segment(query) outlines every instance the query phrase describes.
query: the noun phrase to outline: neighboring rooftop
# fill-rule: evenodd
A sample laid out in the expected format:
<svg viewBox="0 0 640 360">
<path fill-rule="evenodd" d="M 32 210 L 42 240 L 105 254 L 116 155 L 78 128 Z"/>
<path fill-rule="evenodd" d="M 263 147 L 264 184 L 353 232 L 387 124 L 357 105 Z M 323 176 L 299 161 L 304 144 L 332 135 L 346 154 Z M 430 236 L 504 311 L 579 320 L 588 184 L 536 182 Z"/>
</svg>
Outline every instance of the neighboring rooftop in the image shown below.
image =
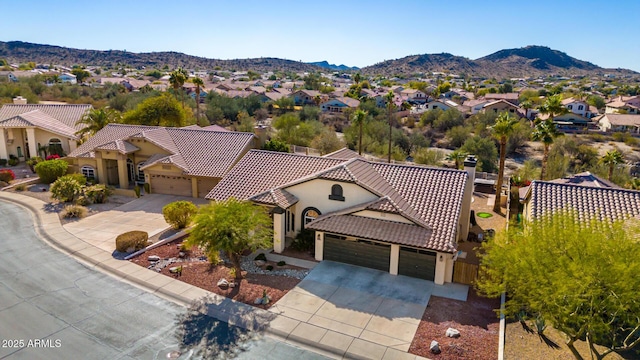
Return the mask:
<svg viewBox="0 0 640 360">
<path fill-rule="evenodd" d="M 6 120 L 22 114 L 37 110 L 60 122 L 68 127 L 79 131 L 84 125 L 77 123 L 88 110 L 92 108 L 92 106 L 87 104 L 66 104 L 62 105 L 42 104 L 4 104 L 0 109 L 0 121 Z"/>
</svg>

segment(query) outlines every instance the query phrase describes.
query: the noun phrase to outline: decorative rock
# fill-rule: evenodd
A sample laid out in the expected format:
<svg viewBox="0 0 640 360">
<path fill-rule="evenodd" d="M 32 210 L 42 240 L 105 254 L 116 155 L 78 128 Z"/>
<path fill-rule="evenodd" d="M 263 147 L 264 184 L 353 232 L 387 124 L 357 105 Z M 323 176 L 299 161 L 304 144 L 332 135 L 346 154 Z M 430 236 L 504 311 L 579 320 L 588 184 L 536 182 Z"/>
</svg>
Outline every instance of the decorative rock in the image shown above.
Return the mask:
<svg viewBox="0 0 640 360">
<path fill-rule="evenodd" d="M 148 256 L 148 261 L 152 262 L 156 262 L 160 260 L 160 257 L 156 255 L 152 255 Z"/>
<path fill-rule="evenodd" d="M 170 267 L 169 270 L 172 273 L 177 273 L 179 268 L 180 267 Z"/>
<path fill-rule="evenodd" d="M 437 341 L 433 340 L 430 345 L 430 351 L 435 354 L 440 354 L 441 352 L 441 348 L 440 350 L 439 344 Z"/>
<path fill-rule="evenodd" d="M 254 262 L 256 266 L 261 266 L 265 265 L 265 261 L 261 260 L 255 260 Z"/>
<path fill-rule="evenodd" d="M 263 299 L 262 297 L 258 297 L 254 302 L 254 304 L 259 305 L 263 303 Z"/>
<path fill-rule="evenodd" d="M 230 282 L 228 286 L 231 288 L 234 288 L 236 285 L 236 283 L 234 282 Z"/>
<path fill-rule="evenodd" d="M 217 286 L 220 287 L 227 287 L 229 286 L 229 282 L 225 279 L 223 279 L 225 278 L 221 279 L 217 282 Z"/>
<path fill-rule="evenodd" d="M 184 252 L 179 252 L 178 257 L 180 258 L 184 258 L 186 255 L 186 253 Z"/>
<path fill-rule="evenodd" d="M 460 333 L 457 329 L 453 328 L 448 328 L 446 331 L 446 335 L 447 337 L 456 338 L 460 337 Z"/>
</svg>

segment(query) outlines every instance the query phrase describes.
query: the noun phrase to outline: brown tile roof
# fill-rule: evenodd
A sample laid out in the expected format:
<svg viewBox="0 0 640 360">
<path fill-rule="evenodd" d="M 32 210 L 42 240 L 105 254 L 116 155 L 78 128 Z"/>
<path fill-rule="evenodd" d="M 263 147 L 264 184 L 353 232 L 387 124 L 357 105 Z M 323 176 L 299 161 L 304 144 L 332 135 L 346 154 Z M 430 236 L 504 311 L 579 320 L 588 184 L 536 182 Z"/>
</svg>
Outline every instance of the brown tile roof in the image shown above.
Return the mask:
<svg viewBox="0 0 640 360">
<path fill-rule="evenodd" d="M 251 200 L 260 203 L 271 205 L 275 204 L 281 208 L 285 209 L 293 205 L 299 201 L 297 197 L 283 189 L 273 189 L 266 192 L 257 195 L 251 198 Z"/>
<path fill-rule="evenodd" d="M 325 169 L 332 167 L 343 162 L 342 160 L 296 154 L 258 150 L 250 150 L 205 198 L 215 200 L 225 200 L 232 197 L 242 200 L 247 200 L 266 191 L 277 188 L 282 185 Z"/>
<path fill-rule="evenodd" d="M 597 118 L 598 121 L 606 117 L 612 126 L 640 126 L 640 115 L 632 114 L 612 114 L 604 114 Z"/>
<path fill-rule="evenodd" d="M 541 181 L 533 181 L 527 197 L 531 211 L 531 215 L 534 219 L 558 210 L 570 210 L 577 211 L 581 219 L 596 217 L 602 219 L 619 220 L 640 215 L 640 192 L 616 188 L 604 188 L 564 184 Z"/>
<path fill-rule="evenodd" d="M 247 150 L 253 146 L 255 136 L 251 133 L 213 131 L 209 130 L 114 124 L 109 124 L 71 153 L 68 157 L 94 157 L 94 150 L 106 146 L 110 149 L 117 145 L 109 145 L 121 141 L 126 148 L 126 139 L 141 138 L 155 144 L 169 153 L 153 156 L 145 162 L 145 168 L 157 163 L 173 164 L 184 170 L 186 174 L 197 176 L 212 177 L 223 177 L 229 170 Z"/>
<path fill-rule="evenodd" d="M 584 186 L 604 188 L 620 188 L 619 186 L 607 180 L 601 178 L 587 171 L 573 175 L 562 178 L 551 180 L 549 182 L 561 184 L 579 185 Z"/>
<path fill-rule="evenodd" d="M 76 129 L 68 126 L 52 117 L 38 110 L 35 110 L 25 113 L 0 121 L 0 127 L 8 128 L 21 127 L 37 127 L 59 135 L 74 139 L 78 139 L 78 135 L 75 135 Z"/>
<path fill-rule="evenodd" d="M 120 140 L 115 140 L 115 141 L 108 143 L 102 145 L 95 148 L 95 149 L 100 150 L 106 150 L 117 151 L 123 154 L 131 153 L 140 149 L 132 144 L 126 141 Z"/>
<path fill-rule="evenodd" d="M 467 175 L 464 171 L 392 164 L 373 163 L 359 158 L 346 160 L 253 150 L 248 153 L 214 189 L 207 195 L 207 199 L 222 200 L 233 197 L 243 200 L 258 200 L 261 204 L 279 204 L 264 192 L 277 189 L 284 190 L 290 186 L 317 178 L 357 184 L 382 198 L 369 204 L 355 206 L 364 209 L 369 206 L 373 210 L 397 213 L 426 229 L 432 229 L 432 236 L 424 242 L 424 247 L 437 250 L 451 252 L 455 251 L 456 237 Z M 346 211 L 356 211 L 352 208 L 339 211 L 341 215 Z"/>
<path fill-rule="evenodd" d="M 82 124 L 78 125 L 77 123 L 88 110 L 92 108 L 92 105 L 80 104 L 66 104 L 62 105 L 44 104 L 5 104 L 0 109 L 0 121 L 4 120 L 26 113 L 37 110 L 55 119 L 68 127 L 79 131 L 83 126 Z"/>
<path fill-rule="evenodd" d="M 348 97 L 337 97 L 334 99 L 343 103 L 349 107 L 354 108 L 358 107 L 360 103 L 360 101 L 359 100 Z"/>
<path fill-rule="evenodd" d="M 385 220 L 352 215 L 334 215 L 319 218 L 306 225 L 305 228 L 321 231 L 337 233 L 345 235 L 397 244 L 427 248 L 427 240 L 431 238 L 432 234 L 431 230 L 417 225 Z"/>
<path fill-rule="evenodd" d="M 336 159 L 347 160 L 354 158 L 364 158 L 361 156 L 356 152 L 352 150 L 345 147 L 338 150 L 328 154 L 322 156 L 324 157 Z"/>
</svg>

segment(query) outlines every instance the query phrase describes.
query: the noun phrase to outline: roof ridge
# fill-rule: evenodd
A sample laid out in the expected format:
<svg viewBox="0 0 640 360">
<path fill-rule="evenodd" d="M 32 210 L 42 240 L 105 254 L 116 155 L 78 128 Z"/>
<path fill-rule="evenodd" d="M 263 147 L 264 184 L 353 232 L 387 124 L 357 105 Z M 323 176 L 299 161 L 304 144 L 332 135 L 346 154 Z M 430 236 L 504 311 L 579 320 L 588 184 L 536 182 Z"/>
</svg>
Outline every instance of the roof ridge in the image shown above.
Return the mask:
<svg viewBox="0 0 640 360">
<path fill-rule="evenodd" d="M 556 183 L 549 181 L 537 180 L 533 180 L 530 186 L 535 184 L 548 185 L 563 186 L 578 187 L 586 189 L 595 190 L 612 191 L 629 193 L 636 194 L 640 195 L 640 190 L 636 190 L 628 189 L 620 187 L 600 187 L 588 186 L 579 184 L 563 183 Z"/>
</svg>

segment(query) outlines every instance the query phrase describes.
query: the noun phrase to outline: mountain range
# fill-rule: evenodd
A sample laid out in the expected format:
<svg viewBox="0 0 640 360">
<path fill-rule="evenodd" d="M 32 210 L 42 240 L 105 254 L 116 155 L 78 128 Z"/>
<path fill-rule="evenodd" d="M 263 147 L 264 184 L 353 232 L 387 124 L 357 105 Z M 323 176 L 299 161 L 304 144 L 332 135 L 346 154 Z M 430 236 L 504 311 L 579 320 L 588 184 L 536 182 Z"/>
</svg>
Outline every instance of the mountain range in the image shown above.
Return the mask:
<svg viewBox="0 0 640 360">
<path fill-rule="evenodd" d="M 602 75 L 606 73 L 635 76 L 640 75 L 635 71 L 623 69 L 605 69 L 591 63 L 574 58 L 563 52 L 542 46 L 527 46 L 522 48 L 501 50 L 475 60 L 447 53 L 414 55 L 393 60 L 389 60 L 359 69 L 363 74 L 392 76 L 401 74 L 406 75 L 433 72 L 443 72 L 474 77 L 494 78 L 525 77 L 553 75 L 571 76 L 578 75 Z M 135 53 L 117 50 L 86 50 L 16 41 L 0 42 L 0 57 L 11 63 L 22 63 L 32 61 L 41 64 L 56 64 L 68 66 L 79 64 L 112 67 L 126 66 L 140 68 L 182 67 L 192 69 L 252 70 L 261 72 L 278 71 L 308 72 L 329 69 L 336 71 L 358 71 L 358 68 L 341 65 L 330 64 L 326 61 L 308 63 L 276 58 L 259 58 L 224 60 L 199 57 L 176 52 L 163 52 Z"/>
</svg>

